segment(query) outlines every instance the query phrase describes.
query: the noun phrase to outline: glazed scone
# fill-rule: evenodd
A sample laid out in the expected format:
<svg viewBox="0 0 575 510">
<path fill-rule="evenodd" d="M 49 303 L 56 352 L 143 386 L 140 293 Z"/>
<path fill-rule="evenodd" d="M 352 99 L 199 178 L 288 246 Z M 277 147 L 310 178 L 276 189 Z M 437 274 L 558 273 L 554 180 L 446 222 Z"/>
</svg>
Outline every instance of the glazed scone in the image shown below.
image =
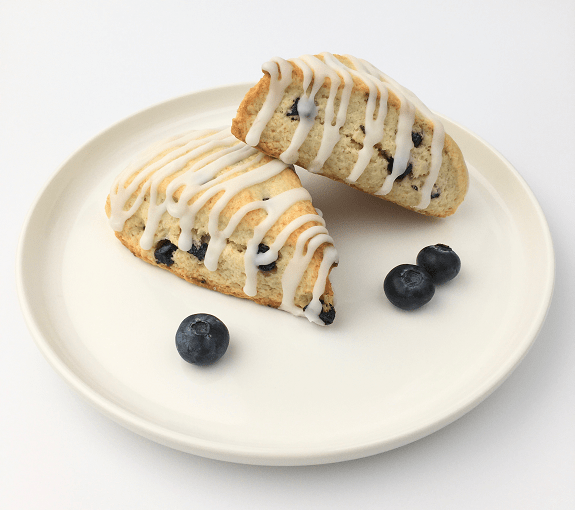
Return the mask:
<svg viewBox="0 0 575 510">
<path fill-rule="evenodd" d="M 157 144 L 126 168 L 114 181 L 105 208 L 110 223 L 120 241 L 136 256 L 151 264 L 159 266 L 194 284 L 234 296 L 250 299 L 260 304 L 282 309 L 321 325 L 333 323 L 335 315 L 333 293 L 328 274 L 338 261 L 337 252 L 321 218 L 313 206 L 310 195 L 303 187 L 292 166 L 265 155 L 232 137 L 229 127 L 222 130 L 192 131 Z"/>
<path fill-rule="evenodd" d="M 263 65 L 264 76 L 245 96 L 232 123 L 232 133 L 239 139 L 269 155 L 289 164 L 296 164 L 312 172 L 320 174 L 426 215 L 444 217 L 454 213 L 465 197 L 468 187 L 468 172 L 460 149 L 444 129 L 439 119 L 413 94 L 364 60 L 352 57 L 324 53 L 315 56 L 307 55 L 287 61 L 277 57 Z"/>
</svg>

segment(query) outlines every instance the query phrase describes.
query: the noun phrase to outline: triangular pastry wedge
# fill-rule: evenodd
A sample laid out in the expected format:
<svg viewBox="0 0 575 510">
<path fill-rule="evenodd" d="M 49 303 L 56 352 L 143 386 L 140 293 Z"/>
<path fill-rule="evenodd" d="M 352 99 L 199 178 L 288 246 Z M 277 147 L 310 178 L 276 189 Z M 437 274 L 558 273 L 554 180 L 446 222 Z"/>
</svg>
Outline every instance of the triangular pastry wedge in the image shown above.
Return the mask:
<svg viewBox="0 0 575 510">
<path fill-rule="evenodd" d="M 232 123 L 232 132 L 239 139 L 269 155 L 290 164 L 296 164 L 312 172 L 326 176 L 373 195 L 389 200 L 409 209 L 431 216 L 445 217 L 454 213 L 463 200 L 468 188 L 468 172 L 460 149 L 444 129 L 440 120 L 413 94 L 366 61 L 348 55 L 342 56 L 324 53 L 315 56 L 306 55 L 288 61 L 276 57 L 262 66 L 264 76 L 245 96 Z"/>
<path fill-rule="evenodd" d="M 321 217 L 313 206 L 310 195 L 303 187 L 292 166 L 267 156 L 239 141 L 227 129 L 192 131 L 157 144 L 130 165 L 115 179 L 106 203 L 106 213 L 118 239 L 136 256 L 151 264 L 159 266 L 194 284 L 303 316 L 320 325 L 330 324 L 335 316 L 332 289 L 328 275 L 338 260 L 337 251 Z"/>
</svg>

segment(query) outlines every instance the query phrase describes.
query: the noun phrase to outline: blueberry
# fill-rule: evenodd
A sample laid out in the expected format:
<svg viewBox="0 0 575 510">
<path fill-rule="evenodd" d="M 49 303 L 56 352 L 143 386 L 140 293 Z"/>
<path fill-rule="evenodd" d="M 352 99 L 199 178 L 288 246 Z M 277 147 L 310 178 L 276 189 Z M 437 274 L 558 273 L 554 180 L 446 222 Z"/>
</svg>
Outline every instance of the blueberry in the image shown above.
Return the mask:
<svg viewBox="0 0 575 510">
<path fill-rule="evenodd" d="M 276 268 L 276 261 L 274 261 L 270 263 L 265 265 L 259 265 L 258 267 L 261 271 L 268 272 Z M 261 253 L 266 253 L 270 248 L 266 245 L 262 243 L 261 242 L 258 246 L 258 254 Z"/>
<path fill-rule="evenodd" d="M 438 198 L 441 194 L 441 189 L 434 186 L 433 190 L 432 188 L 431 199 L 433 199 Z"/>
<path fill-rule="evenodd" d="M 291 117 L 295 116 L 299 116 L 298 109 L 298 104 L 300 97 L 296 98 L 291 108 L 287 111 L 286 116 Z"/>
<path fill-rule="evenodd" d="M 393 163 L 394 159 L 388 151 L 383 149 L 379 149 L 379 153 L 383 158 L 387 160 L 388 164 L 388 173 L 392 173 Z"/>
<path fill-rule="evenodd" d="M 409 163 L 407 167 L 404 172 L 396 177 L 396 180 L 399 181 L 403 180 L 404 178 L 412 172 L 412 163 Z M 388 174 L 391 174 L 393 170 L 394 158 L 390 156 L 388 160 L 388 166 L 387 170 Z"/>
<path fill-rule="evenodd" d="M 197 245 L 192 243 L 192 247 L 187 252 L 194 256 L 200 261 L 203 261 L 208 247 L 208 243 L 202 243 Z"/>
<path fill-rule="evenodd" d="M 442 244 L 435 244 L 437 245 L 428 246 L 421 250 L 417 256 L 416 260 L 417 264 L 428 272 L 436 285 L 444 283 L 454 278 L 459 272 L 461 268 L 461 262 L 459 257 L 449 246 Z"/>
<path fill-rule="evenodd" d="M 386 159 L 388 163 L 387 170 L 388 174 L 391 174 L 393 170 L 394 160 L 393 156 L 390 155 L 387 150 L 384 150 L 379 153 Z M 400 181 L 412 172 L 412 168 L 413 168 L 411 163 L 409 163 L 404 172 L 400 175 L 396 177 L 396 181 Z"/>
<path fill-rule="evenodd" d="M 395 179 L 399 181 L 400 181 L 403 179 L 412 172 L 412 163 L 409 163 L 405 171 L 400 175 Z"/>
<path fill-rule="evenodd" d="M 320 301 L 322 305 L 322 310 L 319 315 L 319 318 L 323 321 L 325 325 L 329 325 L 333 323 L 335 319 L 336 312 L 334 306 L 330 304 L 327 310 L 324 310 L 325 302 L 320 298 Z M 303 309 L 305 311 L 307 308 L 307 304 Z"/>
<path fill-rule="evenodd" d="M 201 366 L 212 364 L 221 358 L 225 353 L 229 344 L 229 331 L 223 322 L 216 317 L 210 314 L 199 313 L 190 316 L 183 320 L 178 329 L 175 337 L 176 343 L 176 347 L 181 357 L 186 361 L 193 364 Z"/>
<path fill-rule="evenodd" d="M 410 264 L 403 264 L 392 269 L 386 277 L 383 285 L 384 291 L 387 297 L 392 304 L 404 310 L 414 310 L 422 306 L 431 300 L 435 292 L 435 287 L 431 277 L 424 269 L 418 266 Z"/>
<path fill-rule="evenodd" d="M 421 143 L 423 139 L 423 135 L 422 133 L 412 132 L 412 140 L 415 148 L 416 147 L 417 149 Z"/>
<path fill-rule="evenodd" d="M 335 313 L 335 308 L 331 305 L 329 305 L 329 307 L 326 312 L 322 307 L 322 310 L 319 315 L 319 318 L 323 321 L 325 325 L 329 325 L 333 323 L 335 319 L 336 311 Z"/>
<path fill-rule="evenodd" d="M 167 266 L 171 266 L 174 263 L 173 258 L 173 253 L 177 250 L 177 246 L 172 243 L 169 240 L 165 239 L 158 242 L 154 253 L 155 259 L 158 264 L 163 264 Z"/>
</svg>

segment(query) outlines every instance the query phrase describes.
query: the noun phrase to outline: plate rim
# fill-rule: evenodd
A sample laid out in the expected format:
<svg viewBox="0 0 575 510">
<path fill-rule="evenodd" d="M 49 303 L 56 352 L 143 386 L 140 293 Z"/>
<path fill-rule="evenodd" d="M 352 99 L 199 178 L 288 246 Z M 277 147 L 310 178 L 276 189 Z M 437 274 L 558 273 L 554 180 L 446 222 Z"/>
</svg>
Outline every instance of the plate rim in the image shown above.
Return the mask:
<svg viewBox="0 0 575 510">
<path fill-rule="evenodd" d="M 254 84 L 250 81 L 202 89 L 153 104 L 121 119 L 94 135 L 69 156 L 50 176 L 37 194 L 28 210 L 20 232 L 16 256 L 16 284 L 19 303 L 27 326 L 35 343 L 54 370 L 87 402 L 115 422 L 138 434 L 156 442 L 178 450 L 213 459 L 256 465 L 310 465 L 337 462 L 365 457 L 394 449 L 429 435 L 455 421 L 481 403 L 509 377 L 531 349 L 544 323 L 552 301 L 555 283 L 555 256 L 552 237 L 547 220 L 535 195 L 523 177 L 499 151 L 471 130 L 443 115 L 438 114 L 441 118 L 465 133 L 494 154 L 505 166 L 529 197 L 545 239 L 546 285 L 539 301 L 538 313 L 533 315 L 529 332 L 498 371 L 480 385 L 473 394 L 469 395 L 464 403 L 423 427 L 415 427 L 390 441 L 387 437 L 376 441 L 364 441 L 327 450 L 320 448 L 288 449 L 263 447 L 243 446 L 204 439 L 175 431 L 144 418 L 107 399 L 71 370 L 51 347 L 41 330 L 26 288 L 25 279 L 25 249 L 32 222 L 43 197 L 61 173 L 74 158 L 106 133 L 135 118 L 203 94 L 224 93 L 228 90 L 246 90 Z"/>
</svg>

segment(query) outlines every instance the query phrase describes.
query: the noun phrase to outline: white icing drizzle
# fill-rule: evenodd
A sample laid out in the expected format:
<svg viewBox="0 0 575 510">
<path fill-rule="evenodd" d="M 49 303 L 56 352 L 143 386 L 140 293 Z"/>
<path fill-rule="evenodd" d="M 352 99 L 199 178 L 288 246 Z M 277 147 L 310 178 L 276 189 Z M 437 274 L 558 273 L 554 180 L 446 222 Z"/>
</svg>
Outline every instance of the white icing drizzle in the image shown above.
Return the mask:
<svg viewBox="0 0 575 510">
<path fill-rule="evenodd" d="M 110 192 L 111 215 L 109 221 L 114 230 L 121 231 L 126 220 L 137 211 L 149 190 L 149 204 L 147 220 L 140 242 L 142 249 L 152 249 L 155 233 L 165 212 L 178 219 L 181 229 L 177 247 L 186 252 L 193 246 L 192 231 L 197 213 L 211 198 L 217 198 L 209 213 L 207 230 L 210 238 L 204 260 L 205 267 L 210 271 L 216 271 L 220 257 L 229 239 L 245 215 L 252 211 L 263 210 L 267 215 L 254 229 L 254 234 L 247 244 L 244 256 L 245 284 L 243 289 L 246 295 L 252 297 L 257 295 L 257 282 L 258 266 L 270 264 L 278 258 L 280 251 L 291 234 L 307 223 L 314 222 L 320 226 L 310 226 L 299 235 L 293 257 L 287 265 L 282 278 L 282 303 L 280 308 L 296 315 L 305 315 L 310 321 L 323 325 L 319 315 L 323 309 L 320 299 L 324 292 L 329 270 L 339 259 L 332 240 L 327 234 L 324 220 L 317 214 L 307 214 L 296 218 L 283 228 L 265 253 L 257 253 L 260 244 L 267 233 L 286 211 L 297 202 L 311 200 L 309 193 L 302 187 L 291 189 L 264 200 L 249 202 L 233 213 L 225 228 L 219 229 L 220 214 L 232 199 L 244 189 L 267 180 L 283 171 L 288 165 L 278 160 L 272 160 L 256 167 L 264 156 L 256 150 L 241 142 L 231 135 L 230 128 L 216 130 L 193 131 L 170 139 L 149 149 L 116 178 Z M 327 244 L 313 290 L 313 297 L 305 312 L 293 303 L 297 288 L 313 254 L 322 244 Z M 158 187 L 166 178 L 171 178 L 166 190 L 166 198 L 161 202 L 158 197 Z M 135 202 L 126 210 L 128 201 L 133 197 Z M 177 190 L 181 195 L 176 199 Z"/>
<path fill-rule="evenodd" d="M 299 122 L 289 147 L 279 156 L 282 161 L 293 164 L 298 160 L 298 152 L 313 126 L 317 112 L 315 96 L 326 78 L 330 78 L 330 90 L 326 106 L 323 132 L 320 148 L 316 157 L 309 166 L 308 171 L 319 172 L 340 138 L 339 132 L 345 121 L 354 77 L 364 82 L 369 90 L 366 109 L 364 146 L 360 151 L 354 167 L 346 179 L 348 183 L 354 183 L 361 177 L 372 157 L 377 143 L 382 141 L 384 134 L 384 122 L 387 112 L 387 99 L 390 90 L 398 97 L 401 103 L 398 119 L 396 143 L 392 173 L 386 176 L 381 187 L 375 194 L 384 196 L 390 192 L 396 179 L 405 172 L 410 162 L 410 155 L 413 145 L 411 134 L 415 119 L 416 108 L 434 124 L 431 146 L 431 161 L 428 174 L 421 189 L 421 199 L 416 208 L 423 209 L 429 207 L 432 190 L 440 171 L 445 134 L 441 121 L 414 94 L 364 60 L 345 55 L 353 67 L 348 66 L 329 53 L 321 53 L 322 60 L 309 54 L 287 61 L 276 57 L 261 67 L 271 75 L 270 89 L 256 120 L 246 135 L 248 145 L 257 146 L 264 128 L 281 102 L 284 92 L 291 82 L 291 63 L 300 68 L 303 74 L 303 93 L 298 102 Z M 343 81 L 337 117 L 335 113 L 335 99 Z M 378 111 L 375 112 L 378 94 L 380 98 Z M 278 68 L 282 77 L 278 79 Z"/>
<path fill-rule="evenodd" d="M 325 74 L 331 79 L 330 92 L 325 111 L 324 129 L 320 147 L 316 157 L 309 166 L 308 171 L 317 173 L 331 154 L 340 137 L 340 129 L 345 124 L 347 110 L 349 105 L 349 101 L 353 87 L 353 80 L 349 72 L 344 68 L 336 64 L 339 62 L 332 54 L 323 53 L 324 62 L 316 58 L 313 62 L 317 61 L 316 65 L 323 65 L 325 69 Z M 335 99 L 342 80 L 343 80 L 343 87 L 340 99 L 340 103 L 337 114 L 335 116 Z"/>
<path fill-rule="evenodd" d="M 328 234 L 324 226 L 316 226 L 308 229 L 299 236 L 296 245 L 294 257 L 289 262 L 282 279 L 282 287 L 284 291 L 282 302 L 280 309 L 288 311 L 295 315 L 306 315 L 310 321 L 321 324 L 319 317 L 322 307 L 319 297 L 324 292 L 320 287 L 316 289 L 318 281 L 322 274 L 327 275 L 326 268 L 327 264 L 337 263 L 337 252 L 328 248 L 324 252 L 324 257 L 319 270 L 318 279 L 314 288 L 312 300 L 304 312 L 293 304 L 293 299 L 289 300 L 289 296 L 294 295 L 304 273 L 307 268 L 314 253 L 319 246 L 324 243 L 329 243 L 333 245 L 333 240 Z M 302 253 L 308 241 L 306 255 Z"/>
<path fill-rule="evenodd" d="M 444 127 L 440 119 L 412 92 L 398 83 L 365 60 L 360 60 L 372 74 L 388 84 L 392 88 L 396 94 L 400 93 L 413 105 L 426 117 L 433 122 L 434 127 L 431 145 L 431 162 L 429 170 L 429 174 L 421 190 L 421 201 L 416 208 L 425 209 L 429 205 L 433 187 L 438 177 L 442 162 L 442 157 L 445 140 L 445 132 Z"/>
<path fill-rule="evenodd" d="M 352 57 L 348 57 L 358 70 L 351 70 L 352 74 L 365 82 L 369 90 L 369 94 L 366 106 L 366 116 L 364 121 L 365 137 L 362 149 L 359 152 L 357 161 L 346 181 L 351 183 L 355 182 L 362 174 L 369 163 L 373 154 L 375 145 L 383 139 L 384 123 L 387 112 L 387 106 L 388 90 L 383 85 L 368 74 L 361 72 L 361 68 L 358 61 Z M 379 108 L 375 120 L 374 115 L 378 92 L 380 96 Z"/>
<path fill-rule="evenodd" d="M 313 126 L 318 112 L 315 102 L 315 97 L 325 78 L 325 75 L 318 77 L 314 80 L 313 87 L 309 93 L 307 92 L 314 77 L 314 72 L 301 59 L 294 59 L 293 61 L 303 72 L 303 88 L 304 92 L 298 102 L 298 112 L 300 120 L 296 129 L 289 147 L 285 152 L 281 154 L 280 159 L 288 164 L 294 164 L 297 160 L 299 155 L 298 152 L 300 147 L 305 140 L 309 132 Z M 318 73 L 322 69 L 318 67 Z"/>
<path fill-rule="evenodd" d="M 263 64 L 262 70 L 268 72 L 271 80 L 268 95 L 262 108 L 259 112 L 246 138 L 246 143 L 251 146 L 256 146 L 259 142 L 260 137 L 263 130 L 271 118 L 282 97 L 285 90 L 292 80 L 292 67 L 290 63 L 283 59 L 277 57 Z"/>
</svg>

